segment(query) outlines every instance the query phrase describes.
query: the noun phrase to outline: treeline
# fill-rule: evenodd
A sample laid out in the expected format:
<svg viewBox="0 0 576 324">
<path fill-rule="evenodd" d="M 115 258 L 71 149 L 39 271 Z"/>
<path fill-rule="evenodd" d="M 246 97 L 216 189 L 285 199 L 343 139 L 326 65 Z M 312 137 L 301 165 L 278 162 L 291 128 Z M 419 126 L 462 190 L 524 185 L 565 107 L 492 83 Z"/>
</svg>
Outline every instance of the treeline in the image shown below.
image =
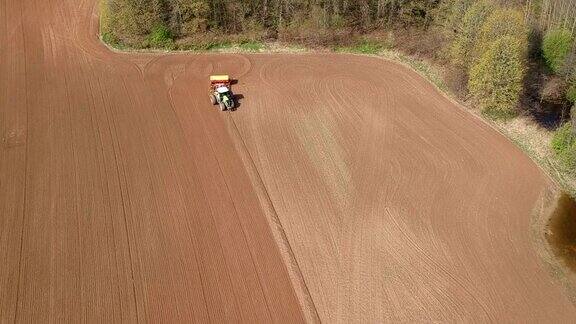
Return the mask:
<svg viewBox="0 0 576 324">
<path fill-rule="evenodd" d="M 485 113 L 494 118 L 509 118 L 519 113 L 538 114 L 538 118 L 548 121 L 561 122 L 570 116 L 570 107 L 576 100 L 576 1 L 572 0 L 530 0 L 514 2 L 481 0 L 450 0 L 443 2 L 449 9 L 442 21 L 438 21 L 444 28 L 447 49 L 446 56 L 451 65 L 464 74 L 463 80 L 467 80 L 467 94 L 479 104 Z M 570 172 L 576 174 L 576 109 L 572 108 L 572 123 L 568 122 L 560 126 L 555 134 L 552 147 L 560 161 Z"/>
<path fill-rule="evenodd" d="M 576 0 L 528 0 L 517 3 L 505 2 L 499 3 L 482 0 L 452 0 L 451 11 L 444 20 L 449 45 L 448 56 L 452 64 L 465 70 L 466 75 L 469 79 L 469 89 L 488 110 L 499 108 L 500 112 L 514 112 L 520 95 L 525 91 L 538 92 L 538 101 L 550 100 L 560 103 L 576 99 L 572 93 L 576 82 L 576 64 L 573 38 L 576 31 Z M 500 89 L 500 93 L 488 85 L 492 82 L 506 85 L 507 89 Z M 535 70 L 544 74 L 545 81 L 535 81 L 528 78 L 534 78 Z M 485 75 L 490 68 L 502 75 Z M 524 83 L 533 83 L 529 89 L 524 89 Z M 539 64 L 544 65 L 546 69 L 537 69 Z M 508 99 L 503 103 L 505 92 Z M 489 87 L 481 91 L 480 87 Z M 511 82 L 500 82 L 504 80 Z"/>
<path fill-rule="evenodd" d="M 441 0 L 248 0 L 104 0 L 103 11 L 107 13 L 102 25 L 108 37 L 132 46 L 140 44 L 147 36 L 160 30 L 171 38 L 181 38 L 211 35 L 222 35 L 243 34 L 262 39 L 277 39 L 315 44 L 324 44 L 345 39 L 352 34 L 360 34 L 393 26 L 405 25 L 426 27 L 432 24 Z"/>
<path fill-rule="evenodd" d="M 526 0 L 525 7 L 527 15 L 527 18 L 531 20 L 545 30 L 561 28 L 570 31 L 573 35 L 576 31 L 576 1 L 572 0 Z"/>
<path fill-rule="evenodd" d="M 482 107 L 485 113 L 489 114 L 493 117 L 508 117 L 514 114 L 523 86 L 526 56 L 528 51 L 528 40 L 529 32 L 523 12 L 516 8 L 507 8 L 490 1 L 453 0 L 448 14 L 445 20 L 445 25 L 448 41 L 448 56 L 451 63 L 464 71 L 468 80 L 468 89 L 470 93 Z"/>
<path fill-rule="evenodd" d="M 540 29 L 543 35 L 540 52 L 550 75 L 546 83 L 542 85 L 541 98 L 545 100 L 562 102 L 566 100 L 572 104 L 571 115 L 571 121 L 566 122 L 556 130 L 552 143 L 552 147 L 558 159 L 568 172 L 576 176 L 576 40 L 576 0 L 542 0 L 537 2 L 528 1 L 528 11 L 533 21 Z"/>
<path fill-rule="evenodd" d="M 533 31 L 542 36 L 542 44 L 540 44 L 539 53 L 543 59 L 550 73 L 554 76 L 549 84 L 543 86 L 544 94 L 543 92 L 544 99 L 557 100 L 567 99 L 572 103 L 576 102 L 576 60 L 575 41 L 576 33 L 576 1 L 572 0 L 527 0 L 525 6 L 526 10 L 527 20 L 533 27 Z"/>
</svg>

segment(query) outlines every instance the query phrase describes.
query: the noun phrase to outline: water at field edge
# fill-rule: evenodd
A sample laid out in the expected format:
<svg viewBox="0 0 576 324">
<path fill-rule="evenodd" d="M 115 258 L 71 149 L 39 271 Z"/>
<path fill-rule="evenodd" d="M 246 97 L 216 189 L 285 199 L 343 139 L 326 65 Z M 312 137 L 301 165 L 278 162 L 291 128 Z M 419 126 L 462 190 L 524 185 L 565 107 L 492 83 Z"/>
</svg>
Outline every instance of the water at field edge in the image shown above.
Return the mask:
<svg viewBox="0 0 576 324">
<path fill-rule="evenodd" d="M 571 270 L 576 272 L 576 201 L 567 194 L 563 193 L 559 198 L 557 208 L 551 216 L 549 224 L 549 229 L 546 236 L 548 241 L 553 248 L 555 254 L 562 259 Z"/>
</svg>

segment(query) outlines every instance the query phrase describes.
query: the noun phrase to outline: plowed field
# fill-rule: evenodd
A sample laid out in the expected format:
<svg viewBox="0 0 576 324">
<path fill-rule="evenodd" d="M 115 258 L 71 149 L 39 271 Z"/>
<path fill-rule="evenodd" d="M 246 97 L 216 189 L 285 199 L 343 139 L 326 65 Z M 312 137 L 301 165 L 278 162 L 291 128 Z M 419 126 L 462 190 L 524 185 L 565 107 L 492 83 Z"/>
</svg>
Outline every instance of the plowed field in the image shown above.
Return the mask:
<svg viewBox="0 0 576 324">
<path fill-rule="evenodd" d="M 530 215 L 540 196 L 552 184 L 532 161 L 504 137 L 450 101 L 416 73 L 400 65 L 375 58 L 332 54 L 221 55 L 113 53 L 99 42 L 96 0 L 1 0 L 0 9 L 0 322 L 237 321 L 249 322 L 354 321 L 562 321 L 576 318 L 576 311 L 558 283 L 546 271 L 529 238 Z M 211 73 L 227 73 L 240 81 L 232 88 L 241 97 L 237 111 L 222 113 L 208 103 L 207 80 Z"/>
</svg>

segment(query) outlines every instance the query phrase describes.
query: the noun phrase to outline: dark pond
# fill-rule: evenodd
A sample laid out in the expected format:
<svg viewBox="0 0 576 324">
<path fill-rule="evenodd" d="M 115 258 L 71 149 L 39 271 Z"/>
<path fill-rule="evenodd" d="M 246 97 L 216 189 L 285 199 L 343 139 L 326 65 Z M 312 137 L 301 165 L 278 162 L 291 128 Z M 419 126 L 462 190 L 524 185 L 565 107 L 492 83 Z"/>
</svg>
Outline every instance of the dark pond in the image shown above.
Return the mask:
<svg viewBox="0 0 576 324">
<path fill-rule="evenodd" d="M 557 208 L 551 217 L 550 222 L 550 230 L 547 238 L 557 256 L 563 259 L 570 268 L 574 271 L 576 271 L 576 201 L 566 194 L 562 194 L 559 200 Z"/>
</svg>

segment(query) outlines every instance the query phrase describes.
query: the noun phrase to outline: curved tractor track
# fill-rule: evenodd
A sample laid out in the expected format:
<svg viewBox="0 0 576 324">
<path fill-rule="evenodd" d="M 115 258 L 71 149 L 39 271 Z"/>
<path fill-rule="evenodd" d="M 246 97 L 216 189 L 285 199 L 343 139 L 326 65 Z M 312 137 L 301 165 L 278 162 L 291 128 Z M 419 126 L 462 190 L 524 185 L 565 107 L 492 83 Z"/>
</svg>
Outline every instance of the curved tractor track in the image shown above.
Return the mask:
<svg viewBox="0 0 576 324">
<path fill-rule="evenodd" d="M 263 322 L 338 321 L 561 321 L 575 318 L 576 311 L 558 283 L 549 276 L 529 240 L 529 214 L 550 182 L 528 158 L 505 138 L 439 94 L 429 83 L 403 66 L 372 58 L 329 54 L 274 55 L 119 54 L 108 51 L 97 39 L 96 0 L 1 0 L 0 5 L 0 136 L 0 322 L 223 321 Z M 221 113 L 207 103 L 207 76 L 211 73 L 229 73 L 241 80 L 233 89 L 244 97 L 236 113 Z"/>
</svg>

